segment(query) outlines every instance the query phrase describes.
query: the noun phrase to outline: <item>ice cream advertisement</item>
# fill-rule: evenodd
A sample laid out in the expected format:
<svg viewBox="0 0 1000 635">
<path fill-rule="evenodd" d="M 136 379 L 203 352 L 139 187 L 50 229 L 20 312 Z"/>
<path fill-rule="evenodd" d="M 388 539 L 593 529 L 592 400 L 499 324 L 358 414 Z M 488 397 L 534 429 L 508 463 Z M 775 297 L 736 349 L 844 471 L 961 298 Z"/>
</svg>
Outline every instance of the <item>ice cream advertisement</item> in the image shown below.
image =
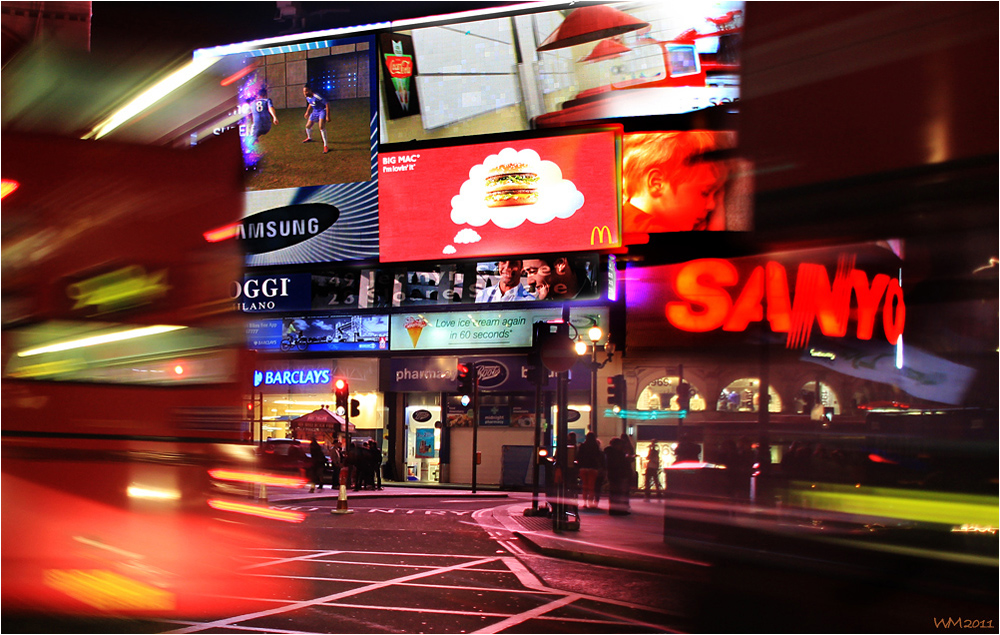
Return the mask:
<svg viewBox="0 0 1000 635">
<path fill-rule="evenodd" d="M 466 349 L 479 348 L 531 347 L 533 322 L 553 320 L 561 318 L 561 308 L 544 309 L 526 309 L 515 313 L 496 311 L 434 312 L 404 313 L 391 316 L 390 331 L 390 350 L 394 351 Z M 609 310 L 604 307 L 571 309 L 570 323 L 583 334 L 593 326 L 600 326 L 606 333 L 608 329 Z"/>
<path fill-rule="evenodd" d="M 379 195 L 380 257 L 381 261 L 434 260 L 494 255 L 603 249 L 620 245 L 618 218 L 620 181 L 617 174 L 617 144 L 620 128 L 610 127 L 600 130 L 542 138 L 381 153 L 379 159 Z"/>
</svg>

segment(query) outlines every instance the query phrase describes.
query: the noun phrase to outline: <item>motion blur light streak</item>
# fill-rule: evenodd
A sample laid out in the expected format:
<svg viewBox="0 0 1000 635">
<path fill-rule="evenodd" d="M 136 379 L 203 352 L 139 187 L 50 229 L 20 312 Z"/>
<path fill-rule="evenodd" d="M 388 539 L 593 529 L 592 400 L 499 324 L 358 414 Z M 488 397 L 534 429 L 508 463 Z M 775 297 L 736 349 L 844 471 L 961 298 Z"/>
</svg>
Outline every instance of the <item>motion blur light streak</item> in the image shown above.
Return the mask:
<svg viewBox="0 0 1000 635">
<path fill-rule="evenodd" d="M 46 353 L 63 351 L 121 341 L 165 333 L 186 328 L 185 326 L 167 325 L 156 325 L 152 326 L 126 330 L 62 342 L 25 350 L 17 353 L 18 357 L 26 357 Z"/>
<path fill-rule="evenodd" d="M 220 480 L 286 487 L 299 487 L 306 483 L 305 479 L 298 477 L 285 477 L 266 474 L 261 474 L 249 473 L 229 470 L 216 469 L 208 471 L 211 477 Z"/>
<path fill-rule="evenodd" d="M 256 70 L 259 67 L 253 62 L 246 67 L 227 77 L 220 81 L 220 86 L 228 86 Z"/>
<path fill-rule="evenodd" d="M 0 180 L 0 199 L 4 198 L 8 195 L 12 193 L 17 190 L 20 184 L 17 181 L 5 179 Z"/>
<path fill-rule="evenodd" d="M 205 232 L 203 235 L 206 241 L 212 243 L 218 242 L 236 237 L 239 229 L 240 223 L 233 223 L 233 224 Z"/>
<path fill-rule="evenodd" d="M 255 516 L 287 522 L 299 523 L 305 519 L 305 514 L 297 512 L 277 510 L 253 505 L 216 499 L 208 500 L 208 505 L 214 509 Z"/>
<path fill-rule="evenodd" d="M 283 43 L 295 41 L 301 39 L 301 34 L 293 34 L 215 47 L 195 50 L 193 54 L 196 61 L 205 58 L 211 58 L 246 52 L 264 46 L 278 46 Z M 311 32 L 309 36 L 315 38 L 341 36 L 389 27 L 389 21 L 348 27 L 341 27 L 325 30 Z"/>
<path fill-rule="evenodd" d="M 175 603 L 173 594 L 106 570 L 48 570 L 44 572 L 45 585 L 97 609 L 104 611 L 123 611 L 134 610 L 152 611 L 173 610 Z"/>
<path fill-rule="evenodd" d="M 194 60 L 165 78 L 127 104 L 122 108 L 100 123 L 82 138 L 87 139 L 99 139 L 107 135 L 152 106 L 163 98 L 215 64 L 218 58 L 202 58 Z"/>
<path fill-rule="evenodd" d="M 127 490 L 128 496 L 134 498 L 140 498 L 158 500 L 179 500 L 181 497 L 180 492 L 176 490 L 169 490 L 159 489 L 137 486 L 129 486 Z"/>
<path fill-rule="evenodd" d="M 794 483 L 788 494 L 793 505 L 809 509 L 818 509 L 865 516 L 876 516 L 909 521 L 946 524 L 954 527 L 965 526 L 987 526 L 992 527 L 1000 525 L 1000 517 L 994 496 L 945 492 L 907 490 L 896 488 L 872 487 L 859 488 L 852 486 L 823 483 L 806 485 L 802 483 Z"/>
</svg>

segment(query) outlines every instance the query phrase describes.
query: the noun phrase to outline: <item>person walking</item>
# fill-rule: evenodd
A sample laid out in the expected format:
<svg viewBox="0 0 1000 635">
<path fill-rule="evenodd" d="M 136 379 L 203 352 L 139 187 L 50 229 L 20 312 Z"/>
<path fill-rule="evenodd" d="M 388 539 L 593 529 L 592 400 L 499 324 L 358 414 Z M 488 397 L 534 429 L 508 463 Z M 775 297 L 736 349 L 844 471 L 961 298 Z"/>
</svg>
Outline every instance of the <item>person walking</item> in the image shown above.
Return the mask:
<svg viewBox="0 0 1000 635">
<path fill-rule="evenodd" d="M 326 466 L 326 457 L 321 446 L 314 435 L 310 443 L 310 457 L 311 463 L 310 474 L 313 485 L 310 490 L 311 493 L 316 491 L 317 485 L 319 490 L 323 490 L 323 477 Z"/>
<path fill-rule="evenodd" d="M 649 501 L 651 497 L 651 483 L 655 484 L 657 499 L 662 498 L 662 487 L 660 481 L 660 449 L 654 439 L 649 449 L 647 455 L 644 484 L 645 496 L 646 501 Z"/>
<path fill-rule="evenodd" d="M 596 433 L 588 432 L 585 437 L 585 441 L 580 445 L 577 454 L 577 462 L 585 509 L 597 509 L 596 486 L 597 480 L 604 458 Z"/>
<path fill-rule="evenodd" d="M 632 490 L 638 487 L 638 472 L 635 463 L 635 449 L 628 434 L 623 432 L 621 436 L 621 450 L 625 455 L 629 468 L 629 476 L 627 480 L 627 487 L 626 491 L 628 495 L 631 495 Z"/>
<path fill-rule="evenodd" d="M 375 439 L 370 439 L 368 443 L 374 467 L 374 485 L 376 490 L 383 490 L 381 470 L 382 464 L 382 453 Z"/>
</svg>

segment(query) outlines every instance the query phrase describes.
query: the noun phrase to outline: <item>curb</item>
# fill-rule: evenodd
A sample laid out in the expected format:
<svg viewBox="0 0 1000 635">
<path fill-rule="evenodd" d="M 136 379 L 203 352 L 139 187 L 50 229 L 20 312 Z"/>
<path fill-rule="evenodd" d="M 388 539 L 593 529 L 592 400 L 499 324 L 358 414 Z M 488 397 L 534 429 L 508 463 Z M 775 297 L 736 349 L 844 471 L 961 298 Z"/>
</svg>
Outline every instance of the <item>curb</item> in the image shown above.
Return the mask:
<svg viewBox="0 0 1000 635">
<path fill-rule="evenodd" d="M 546 546 L 541 544 L 529 535 L 519 531 L 513 531 L 516 537 L 538 554 L 550 557 L 641 572 L 663 574 L 675 569 L 674 573 L 697 571 L 704 571 L 704 565 L 663 558 L 652 554 L 647 554 L 641 559 L 569 548 Z"/>
</svg>

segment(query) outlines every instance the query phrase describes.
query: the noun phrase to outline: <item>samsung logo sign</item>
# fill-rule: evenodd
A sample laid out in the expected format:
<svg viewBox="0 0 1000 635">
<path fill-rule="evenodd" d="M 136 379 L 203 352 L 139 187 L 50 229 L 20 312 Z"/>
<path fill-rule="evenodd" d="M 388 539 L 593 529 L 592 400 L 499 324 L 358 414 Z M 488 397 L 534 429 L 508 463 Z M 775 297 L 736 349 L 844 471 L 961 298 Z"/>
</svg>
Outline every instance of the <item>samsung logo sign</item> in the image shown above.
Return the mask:
<svg viewBox="0 0 1000 635">
<path fill-rule="evenodd" d="M 269 385 L 294 385 L 317 384 L 330 384 L 331 371 L 327 369 L 309 370 L 254 371 L 254 386 Z"/>
<path fill-rule="evenodd" d="M 340 211 L 335 206 L 321 203 L 306 203 L 268 210 L 243 219 L 237 230 L 237 236 L 247 254 L 261 254 L 289 247 L 308 240 L 326 231 L 339 219 Z"/>
</svg>

